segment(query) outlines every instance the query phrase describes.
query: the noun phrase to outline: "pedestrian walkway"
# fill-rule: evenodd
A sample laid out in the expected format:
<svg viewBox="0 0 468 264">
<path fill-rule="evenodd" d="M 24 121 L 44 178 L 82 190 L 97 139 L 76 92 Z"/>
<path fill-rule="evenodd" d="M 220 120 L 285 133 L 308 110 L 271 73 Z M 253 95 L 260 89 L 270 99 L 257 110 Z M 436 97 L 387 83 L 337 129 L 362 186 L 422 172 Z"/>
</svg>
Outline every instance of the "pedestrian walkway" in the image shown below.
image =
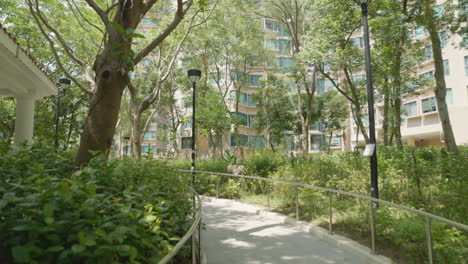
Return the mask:
<svg viewBox="0 0 468 264">
<path fill-rule="evenodd" d="M 298 230 L 273 217 L 263 216 L 255 213 L 262 208 L 225 199 L 204 198 L 203 203 L 203 219 L 206 229 L 202 235 L 202 244 L 206 254 L 208 264 L 266 264 L 289 263 L 299 264 L 304 263 L 310 264 L 333 263 L 366 263 L 366 260 L 335 247 L 322 240 L 316 238 L 312 235 Z"/>
</svg>

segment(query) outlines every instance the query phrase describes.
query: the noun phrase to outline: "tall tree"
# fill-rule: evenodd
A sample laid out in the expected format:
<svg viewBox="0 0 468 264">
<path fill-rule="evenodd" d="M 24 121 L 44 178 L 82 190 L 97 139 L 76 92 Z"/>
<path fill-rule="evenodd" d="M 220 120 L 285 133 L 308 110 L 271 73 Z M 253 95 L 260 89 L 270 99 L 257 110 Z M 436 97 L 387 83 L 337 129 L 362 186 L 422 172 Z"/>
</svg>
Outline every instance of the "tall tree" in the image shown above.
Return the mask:
<svg viewBox="0 0 468 264">
<path fill-rule="evenodd" d="M 421 23 L 426 27 L 429 33 L 431 41 L 435 67 L 435 72 L 434 76 L 436 81 L 436 85 L 434 89 L 437 105 L 437 107 L 443 130 L 446 145 L 449 152 L 457 152 L 458 150 L 452 128 L 446 102 L 446 87 L 441 42 L 439 33 L 443 25 L 442 21 L 443 15 L 443 6 L 441 10 L 436 13 L 434 5 L 436 1 L 432 0 L 422 0 L 422 14 L 420 18 Z"/>
<path fill-rule="evenodd" d="M 111 3 L 91 0 L 86 0 L 86 6 L 71 0 L 66 2 L 60 1 L 50 1 L 26 0 L 31 13 L 54 54 L 57 62 L 63 72 L 87 93 L 90 97 L 90 106 L 76 159 L 76 165 L 84 165 L 91 159 L 96 151 L 108 153 L 116 128 L 122 94 L 130 79 L 129 74 L 134 68 L 139 63 L 169 35 L 177 27 L 193 4 L 193 0 L 177 0 L 175 4 L 175 11 L 167 15 L 173 16 L 169 23 L 161 23 L 160 30 L 155 38 L 148 41 L 144 48 L 136 52 L 132 50 L 135 40 L 144 36 L 134 32 L 146 14 L 157 4 L 157 0 L 118 0 Z M 49 13 L 61 14 L 65 11 L 71 11 L 76 14 L 73 18 L 84 28 L 94 32 L 100 32 L 102 39 L 97 45 L 98 53 L 89 60 L 82 59 L 87 56 L 75 53 L 75 45 L 80 45 L 81 41 L 71 42 L 58 30 L 57 21 L 48 17 Z M 80 71 L 82 76 L 86 76 L 87 84 L 83 84 L 74 77 L 71 70 L 61 67 L 61 55 L 65 55 L 71 58 L 77 65 L 74 71 Z M 93 16 L 99 18 L 98 24 L 93 23 L 83 14 L 83 10 L 94 10 Z M 170 7 L 159 2 L 156 10 L 160 11 Z"/>
<path fill-rule="evenodd" d="M 264 2 L 263 7 L 258 14 L 266 18 L 274 19 L 279 22 L 279 27 L 285 27 L 291 40 L 292 56 L 294 61 L 294 65 L 291 69 L 292 74 L 291 76 L 295 82 L 297 101 L 296 106 L 298 107 L 296 112 L 301 122 L 302 142 L 302 149 L 304 154 L 308 154 L 309 150 L 309 132 L 312 121 L 313 103 L 316 90 L 315 82 L 317 70 L 314 69 L 311 74 L 308 70 L 310 61 L 306 60 L 302 60 L 297 56 L 302 50 L 305 45 L 305 37 L 306 33 L 314 23 L 307 19 L 311 15 L 309 11 L 312 7 L 311 5 L 312 1 L 308 0 L 272 0 Z M 304 107 L 306 111 L 303 111 Z"/>
</svg>

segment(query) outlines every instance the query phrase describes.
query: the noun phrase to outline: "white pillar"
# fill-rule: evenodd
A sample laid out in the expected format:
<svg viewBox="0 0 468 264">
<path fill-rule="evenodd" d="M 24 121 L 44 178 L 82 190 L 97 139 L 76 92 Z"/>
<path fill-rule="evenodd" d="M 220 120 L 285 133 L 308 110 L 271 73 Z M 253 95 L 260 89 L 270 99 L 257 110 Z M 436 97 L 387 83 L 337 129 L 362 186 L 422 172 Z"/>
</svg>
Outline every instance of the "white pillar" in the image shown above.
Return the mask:
<svg viewBox="0 0 468 264">
<path fill-rule="evenodd" d="M 18 97 L 16 100 L 16 109 L 15 132 L 15 144 L 22 143 L 20 142 L 27 141 L 32 143 L 33 130 L 34 116 L 34 109 L 35 99 L 33 98 Z"/>
</svg>

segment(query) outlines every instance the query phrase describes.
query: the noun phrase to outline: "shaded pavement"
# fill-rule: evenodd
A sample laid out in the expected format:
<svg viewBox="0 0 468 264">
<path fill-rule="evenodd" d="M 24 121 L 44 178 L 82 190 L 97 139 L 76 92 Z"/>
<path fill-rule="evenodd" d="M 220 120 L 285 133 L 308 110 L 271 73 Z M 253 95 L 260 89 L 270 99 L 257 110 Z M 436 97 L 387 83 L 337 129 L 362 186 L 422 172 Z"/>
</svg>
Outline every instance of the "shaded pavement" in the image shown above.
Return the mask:
<svg viewBox="0 0 468 264">
<path fill-rule="evenodd" d="M 280 219 L 255 214 L 262 208 L 229 200 L 210 198 L 204 198 L 203 203 L 203 219 L 206 229 L 202 235 L 202 243 L 209 264 L 250 264 L 305 263 L 309 264 L 316 263 L 325 263 L 329 264 L 338 263 L 366 263 L 366 260 L 335 247 L 307 233 L 297 230 L 293 227 L 282 223 Z"/>
</svg>

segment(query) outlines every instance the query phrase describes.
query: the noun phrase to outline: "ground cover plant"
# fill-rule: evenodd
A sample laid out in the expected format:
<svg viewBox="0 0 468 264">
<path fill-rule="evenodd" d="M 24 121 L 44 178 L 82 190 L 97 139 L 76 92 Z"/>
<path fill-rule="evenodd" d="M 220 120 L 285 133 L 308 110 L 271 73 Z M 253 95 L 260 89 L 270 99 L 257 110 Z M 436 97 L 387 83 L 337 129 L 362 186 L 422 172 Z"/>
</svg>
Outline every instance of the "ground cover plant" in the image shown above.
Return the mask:
<svg viewBox="0 0 468 264">
<path fill-rule="evenodd" d="M 167 170 L 163 171 L 156 169 L 152 161 L 146 160 L 105 161 L 98 158 L 93 160 L 90 165 L 78 171 L 74 167 L 72 154 L 41 146 L 28 147 L 0 144 L 0 263 L 157 263 L 187 231 L 190 225 L 191 203 L 187 195 L 185 181 Z M 179 257 L 179 264 L 188 252 L 186 247 Z"/>
<path fill-rule="evenodd" d="M 466 213 L 468 210 L 468 148 L 460 148 L 458 155 L 447 153 L 444 148 L 430 147 L 418 148 L 406 146 L 402 150 L 395 147 L 379 147 L 379 176 L 380 198 L 384 200 L 429 212 L 467 225 Z M 293 181 L 366 195 L 370 194 L 369 161 L 361 152 L 339 152 L 292 159 L 285 154 L 274 153 L 266 151 L 257 153 L 238 162 L 246 166 L 245 174 L 251 175 Z M 375 212 L 376 222 L 377 253 L 391 257 L 398 263 L 427 263 L 427 249 L 424 217 L 381 205 Z M 228 198 L 237 198 L 265 205 L 269 202 L 273 210 L 295 216 L 296 187 L 280 183 L 268 184 L 262 181 L 226 177 L 204 174 L 197 176 L 197 191 L 204 194 Z M 344 235 L 369 246 L 369 203 L 341 195 L 333 195 L 334 232 Z M 468 241 L 466 233 L 434 220 L 431 224 L 432 232 L 434 259 L 435 263 L 464 263 L 468 256 Z M 328 228 L 329 197 L 327 193 L 311 189 L 299 188 L 300 219 Z M 197 169 L 207 171 L 225 172 L 224 160 L 205 160 L 198 163 Z M 170 162 L 171 167 L 179 167 L 184 161 Z M 185 161 L 185 167 L 189 169 L 189 163 Z M 268 190 L 270 194 L 268 199 L 266 194 Z"/>
</svg>

